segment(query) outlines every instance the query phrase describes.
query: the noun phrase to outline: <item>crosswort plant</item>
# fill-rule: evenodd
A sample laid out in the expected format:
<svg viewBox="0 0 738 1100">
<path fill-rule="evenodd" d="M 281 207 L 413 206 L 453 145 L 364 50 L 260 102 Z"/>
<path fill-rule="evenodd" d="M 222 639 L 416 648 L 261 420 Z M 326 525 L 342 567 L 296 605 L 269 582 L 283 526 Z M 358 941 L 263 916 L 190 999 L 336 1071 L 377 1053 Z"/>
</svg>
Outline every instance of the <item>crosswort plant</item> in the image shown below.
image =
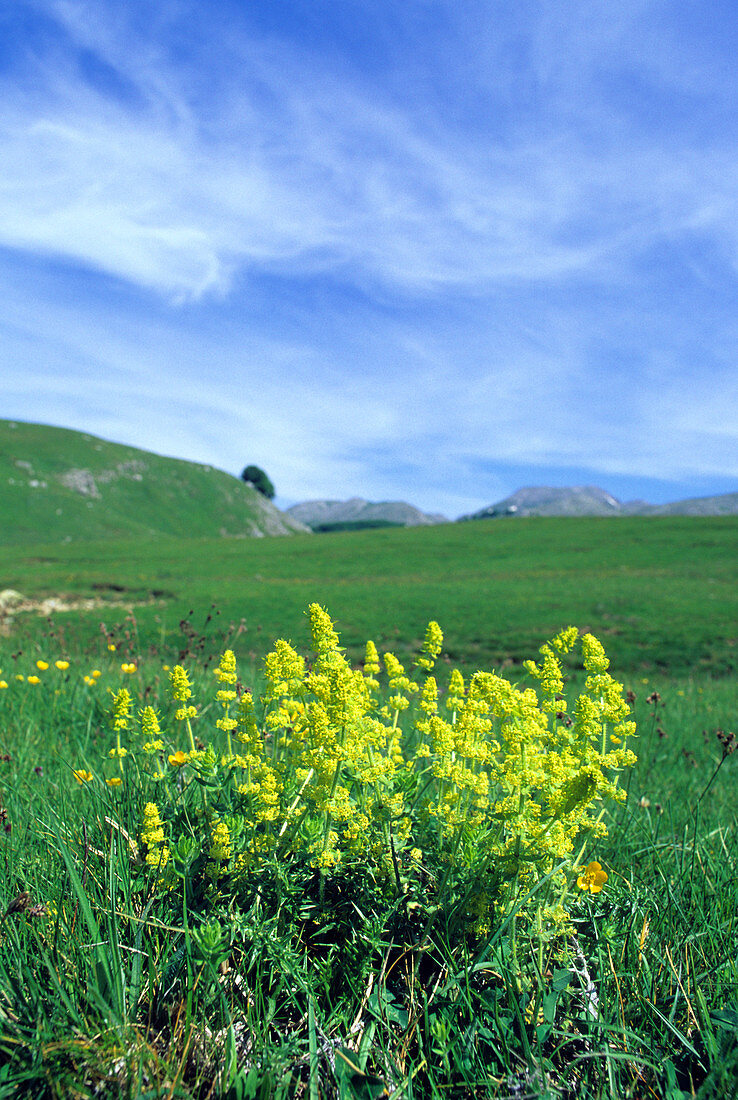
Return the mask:
<svg viewBox="0 0 738 1100">
<path fill-rule="evenodd" d="M 621 686 L 610 675 L 604 649 L 594 637 L 569 627 L 540 648 L 540 659 L 524 665 L 536 687 L 520 687 L 491 672 L 477 671 L 467 682 L 456 668 L 442 693 L 433 672 L 444 639 L 438 623 L 430 623 L 411 675 L 392 652 L 380 656 L 370 640 L 361 670 L 349 666 L 328 612 L 314 603 L 309 608 L 313 656 L 307 661 L 286 640 L 278 640 L 264 662 L 264 691 L 256 698 L 240 684 L 233 652 L 227 649 L 214 672 L 216 698 L 197 704 L 188 672 L 180 664 L 169 671 L 171 712 L 167 722 L 148 704 L 136 716 L 128 687 L 114 694 L 111 722 L 116 744 L 108 752 L 116 774 L 99 778 L 111 788 L 123 783 L 139 792 L 139 837 L 150 888 L 168 896 L 176 913 L 236 912 L 256 897 L 279 909 L 279 884 L 288 869 L 305 884 L 303 911 L 317 928 L 379 906 L 403 922 L 403 934 L 421 940 L 439 919 L 447 931 L 479 943 L 512 914 L 543 940 L 568 929 L 567 894 L 575 881 L 583 890 L 598 891 L 608 876 L 597 863 L 583 864 L 585 849 L 606 833 L 606 803 L 625 799 L 618 776 L 637 759 L 627 744 L 636 731 Z M 571 708 L 565 696 L 561 657 L 579 647 L 587 679 Z"/>
</svg>

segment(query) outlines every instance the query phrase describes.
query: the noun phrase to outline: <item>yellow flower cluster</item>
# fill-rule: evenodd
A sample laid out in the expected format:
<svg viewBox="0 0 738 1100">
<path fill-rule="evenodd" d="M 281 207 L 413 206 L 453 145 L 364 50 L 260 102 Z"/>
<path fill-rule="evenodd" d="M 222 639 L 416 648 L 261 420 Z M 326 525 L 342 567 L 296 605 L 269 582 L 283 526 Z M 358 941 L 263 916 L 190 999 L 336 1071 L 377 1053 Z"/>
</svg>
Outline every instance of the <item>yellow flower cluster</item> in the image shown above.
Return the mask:
<svg viewBox="0 0 738 1100">
<path fill-rule="evenodd" d="M 237 683 L 236 662 L 234 653 L 230 650 L 226 650 L 222 656 L 218 668 L 214 670 L 217 678 L 223 686 L 217 691 L 216 698 L 223 708 L 223 716 L 216 721 L 216 726 L 227 734 L 229 755 L 232 754 L 231 734 L 238 726 L 238 721 L 230 716 L 230 706 L 237 698 L 235 687 Z"/>
<path fill-rule="evenodd" d="M 163 825 L 157 805 L 151 801 L 144 806 L 141 839 L 147 849 L 145 858 L 147 865 L 157 871 L 161 871 L 167 864 L 169 860 L 169 848 L 164 844 L 165 838 Z"/>
<path fill-rule="evenodd" d="M 607 879 L 597 863 L 581 871 L 582 837 L 596 838 L 605 832 L 605 803 L 625 797 L 618 786 L 619 773 L 636 761 L 626 742 L 635 732 L 621 686 L 609 676 L 607 659 L 598 640 L 569 627 L 540 648 L 540 660 L 525 665 L 534 686 L 517 686 L 491 672 L 477 671 L 468 682 L 454 669 L 443 694 L 432 672 L 444 641 L 439 625 L 430 622 L 416 663 L 417 682 L 393 653 L 383 654 L 388 689 L 380 689 L 380 657 L 373 642 L 367 643 L 362 670 L 350 667 L 330 617 L 317 603 L 308 608 L 314 658 L 310 664 L 285 640 L 278 640 L 264 662 L 265 689 L 259 700 L 238 687 L 235 655 L 227 649 L 215 671 L 219 715 L 214 726 L 227 739 L 227 749 L 195 749 L 189 719 L 195 715 L 190 678 L 180 665 L 170 672 L 175 718 L 186 721 L 190 739 L 189 753 L 170 745 L 151 706 L 141 712 L 144 753 L 162 753 L 156 778 L 166 778 L 168 826 L 174 846 L 188 830 L 203 852 L 204 877 L 211 883 L 237 882 L 282 853 L 307 860 L 323 876 L 358 867 L 390 890 L 401 890 L 400 873 L 414 875 L 433 865 L 440 874 L 466 874 L 470 883 L 468 908 L 476 928 L 484 928 L 492 907 L 525 896 L 538 882 L 546 884 L 542 896 L 552 920 L 565 919 L 562 901 L 575 875 L 581 888 L 596 893 Z M 141 835 L 150 867 L 160 870 L 169 858 L 158 807 L 147 803 Z M 584 686 L 570 710 L 565 699 L 561 657 L 579 645 L 586 676 Z M 131 700 L 123 688 L 114 701 L 114 729 L 127 729 Z M 194 815 L 175 809 L 182 791 L 188 792 L 194 779 L 203 804 Z"/>
<path fill-rule="evenodd" d="M 205 875 L 211 879 L 216 880 L 226 872 L 226 866 L 231 856 L 231 841 L 229 828 L 227 822 L 216 817 L 211 824 L 211 834 L 209 854 L 209 859 L 205 868 Z"/>
</svg>

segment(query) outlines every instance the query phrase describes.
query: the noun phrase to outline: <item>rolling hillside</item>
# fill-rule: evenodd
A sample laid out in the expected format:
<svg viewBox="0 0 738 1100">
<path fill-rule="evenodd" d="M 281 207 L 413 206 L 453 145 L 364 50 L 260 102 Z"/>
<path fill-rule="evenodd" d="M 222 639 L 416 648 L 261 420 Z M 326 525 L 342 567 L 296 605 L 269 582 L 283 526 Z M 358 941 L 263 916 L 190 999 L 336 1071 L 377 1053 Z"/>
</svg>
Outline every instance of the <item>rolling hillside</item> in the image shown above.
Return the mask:
<svg viewBox="0 0 738 1100">
<path fill-rule="evenodd" d="M 308 530 L 299 521 L 278 511 L 272 503 L 237 478 L 208 466 L 164 457 L 72 430 L 0 419 L 0 545 L 39 542 L 73 542 L 130 536 L 227 537 L 252 537 L 283 535 Z"/>
</svg>

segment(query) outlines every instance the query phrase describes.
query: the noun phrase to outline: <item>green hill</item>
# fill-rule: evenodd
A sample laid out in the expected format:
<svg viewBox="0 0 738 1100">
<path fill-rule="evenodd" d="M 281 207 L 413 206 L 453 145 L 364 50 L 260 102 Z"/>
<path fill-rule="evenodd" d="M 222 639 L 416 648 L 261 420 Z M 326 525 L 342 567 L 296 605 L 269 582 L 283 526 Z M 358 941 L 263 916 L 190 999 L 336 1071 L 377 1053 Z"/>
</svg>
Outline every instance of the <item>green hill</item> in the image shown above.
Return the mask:
<svg viewBox="0 0 738 1100">
<path fill-rule="evenodd" d="M 132 447 L 108 442 L 83 432 L 0 419 L 0 544 L 74 542 L 131 536 L 155 536 L 200 537 L 204 536 L 245 537 L 286 534 L 306 530 L 302 524 L 278 511 L 272 503 L 237 478 L 209 466 L 168 458 Z"/>
</svg>

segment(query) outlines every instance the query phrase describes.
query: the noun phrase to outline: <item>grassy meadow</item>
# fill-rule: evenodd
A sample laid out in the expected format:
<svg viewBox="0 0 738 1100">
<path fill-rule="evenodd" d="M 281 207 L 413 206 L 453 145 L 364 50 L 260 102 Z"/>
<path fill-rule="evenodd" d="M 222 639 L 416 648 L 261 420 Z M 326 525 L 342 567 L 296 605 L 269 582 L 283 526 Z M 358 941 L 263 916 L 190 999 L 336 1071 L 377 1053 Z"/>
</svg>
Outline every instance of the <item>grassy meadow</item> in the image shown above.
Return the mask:
<svg viewBox="0 0 738 1100">
<path fill-rule="evenodd" d="M 505 521 L 272 539 L 145 539 L 0 547 L 0 589 L 15 589 L 30 603 L 58 597 L 69 611 L 7 613 L 0 628 L 0 807 L 3 872 L 0 968 L 0 1096 L 441 1098 L 491 1097 L 718 1099 L 738 1096 L 738 961 L 735 720 L 738 625 L 738 519 L 674 518 Z M 608 694 L 575 652 L 559 654 L 570 686 L 556 693 L 521 663 L 569 623 L 601 640 L 637 725 L 635 766 L 615 762 L 591 737 L 555 796 L 552 777 L 530 779 L 545 712 L 564 755 L 577 697 Z M 384 771 L 344 740 L 331 758 L 333 789 L 310 799 L 321 753 L 296 768 L 280 817 L 270 817 L 265 756 L 257 766 L 256 738 L 288 788 L 290 752 L 304 753 L 322 700 L 341 728 L 385 729 Z M 310 654 L 312 601 L 328 608 L 351 667 L 363 669 L 367 639 L 396 654 L 419 693 L 382 671 L 371 708 L 333 649 L 310 659 L 325 681 L 304 681 L 283 652 L 279 674 L 262 663 L 279 637 L 291 641 L 298 656 Z M 492 670 L 543 700 L 537 712 L 520 693 L 503 696 L 488 732 L 469 700 L 474 670 Z M 440 623 L 445 642 L 433 668 L 440 695 L 426 767 L 417 750 L 433 707 L 421 658 L 429 620 Z M 255 703 L 249 744 L 230 753 L 228 722 L 242 703 L 215 697 L 227 688 Z M 497 780 L 486 812 L 469 792 L 467 819 L 452 827 L 455 791 L 475 791 L 484 768 Z M 565 791 L 600 772 L 628 792 L 626 801 Z M 172 697 L 170 670 L 179 664 L 190 674 L 192 698 Z M 498 758 L 520 763 L 502 775 L 478 747 L 495 736 Z M 441 744 L 466 713 L 471 746 Z M 149 706 L 159 717 L 162 748 L 155 734 L 140 731 L 140 714 Z M 454 666 L 466 677 L 466 698 L 451 711 Z M 563 820 L 576 842 L 568 855 L 552 840 Z M 519 758 L 512 729 L 539 730 Z M 218 664 L 225 647 L 235 651 L 237 674 Z M 351 814 L 341 819 L 335 793 L 345 788 Z"/>
<path fill-rule="evenodd" d="M 31 597 L 98 598 L 102 609 L 55 617 L 56 627 L 66 629 L 74 647 L 93 635 L 101 619 L 111 626 L 124 618 L 119 608 L 105 608 L 105 602 L 127 602 L 133 607 L 141 648 L 177 642 L 180 621 L 192 612 L 192 627 L 214 636 L 242 623 L 235 651 L 260 657 L 276 637 L 289 637 L 299 648 L 308 642 L 305 608 L 315 599 L 329 609 L 351 654 L 360 657 L 367 637 L 406 653 L 416 650 L 428 620 L 437 619 L 448 637 L 447 656 L 462 666 L 491 668 L 524 660 L 549 636 L 571 622 L 605 641 L 615 669 L 676 674 L 729 674 L 738 668 L 738 517 L 671 518 L 537 519 L 443 525 L 431 528 L 387 529 L 273 539 L 142 539 L 0 547 L 1 585 Z M 38 622 L 29 617 L 14 626 L 15 634 L 32 636 Z M 213 604 L 219 613 L 205 625 Z"/>
</svg>

